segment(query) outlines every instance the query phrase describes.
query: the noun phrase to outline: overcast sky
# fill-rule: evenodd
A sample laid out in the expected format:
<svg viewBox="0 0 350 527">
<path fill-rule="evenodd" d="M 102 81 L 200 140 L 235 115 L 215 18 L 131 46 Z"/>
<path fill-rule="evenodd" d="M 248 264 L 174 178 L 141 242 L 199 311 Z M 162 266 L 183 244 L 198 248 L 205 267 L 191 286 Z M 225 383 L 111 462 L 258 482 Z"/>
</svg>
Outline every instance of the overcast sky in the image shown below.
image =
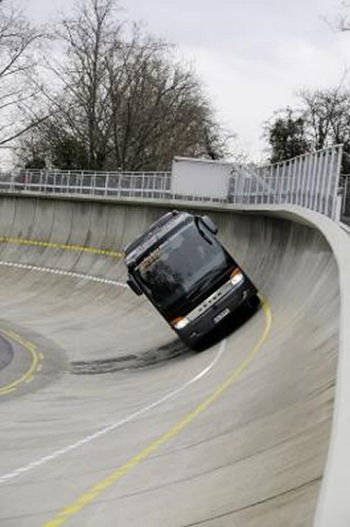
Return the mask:
<svg viewBox="0 0 350 527">
<path fill-rule="evenodd" d="M 265 143 L 261 137 L 263 123 L 279 108 L 295 104 L 297 91 L 303 88 L 321 88 L 337 86 L 348 67 L 350 84 L 350 33 L 340 33 L 332 29 L 325 19 L 334 19 L 340 2 L 336 0 L 206 0 L 121 0 L 120 4 L 124 9 L 123 16 L 138 21 L 144 21 L 149 32 L 156 36 L 164 37 L 176 44 L 182 56 L 193 62 L 216 111 L 220 122 L 238 134 L 240 146 L 257 160 L 262 154 Z M 69 13 L 74 0 L 19 0 L 33 20 L 42 23 L 53 18 L 58 10 Z"/>
</svg>

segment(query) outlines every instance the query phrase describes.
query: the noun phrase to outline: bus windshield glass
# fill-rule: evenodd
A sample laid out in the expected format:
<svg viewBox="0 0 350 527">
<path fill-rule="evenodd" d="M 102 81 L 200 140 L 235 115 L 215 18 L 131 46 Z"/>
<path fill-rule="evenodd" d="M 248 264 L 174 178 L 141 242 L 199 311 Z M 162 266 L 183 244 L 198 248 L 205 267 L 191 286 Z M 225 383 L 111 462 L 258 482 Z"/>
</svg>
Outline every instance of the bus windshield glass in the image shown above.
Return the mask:
<svg viewBox="0 0 350 527">
<path fill-rule="evenodd" d="M 231 270 L 234 262 L 230 256 L 212 234 L 204 227 L 191 221 L 162 243 L 141 261 L 136 268 L 136 272 L 144 287 L 158 308 L 163 311 L 168 311 L 176 304 L 196 297 L 203 287 L 212 283 L 219 277 Z"/>
</svg>

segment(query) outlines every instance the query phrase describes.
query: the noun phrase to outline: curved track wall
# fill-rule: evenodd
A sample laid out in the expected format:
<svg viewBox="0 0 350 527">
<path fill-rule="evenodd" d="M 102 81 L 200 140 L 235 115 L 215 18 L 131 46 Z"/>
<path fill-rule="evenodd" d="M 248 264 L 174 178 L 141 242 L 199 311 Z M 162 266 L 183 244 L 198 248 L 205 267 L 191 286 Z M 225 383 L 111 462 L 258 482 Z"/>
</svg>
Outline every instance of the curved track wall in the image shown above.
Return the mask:
<svg viewBox="0 0 350 527">
<path fill-rule="evenodd" d="M 331 426 L 338 347 L 339 297 L 337 266 L 328 243 L 317 230 L 285 219 L 226 211 L 208 211 L 218 224 L 220 237 L 266 297 L 273 322 L 267 326 L 266 311 L 261 310 L 237 330 L 202 353 L 191 353 L 176 338 L 150 305 L 124 288 L 125 270 L 119 255 L 124 245 L 166 211 L 166 207 L 28 198 L 2 197 L 0 203 L 0 320 L 1 336 L 12 346 L 13 360 L 0 370 L 0 395 L 2 426 L 0 465 L 0 522 L 2 526 L 72 525 L 217 526 L 312 526 L 327 455 Z M 227 376 L 236 371 L 233 382 L 222 394 L 189 419 L 190 413 L 226 382 Z M 143 453 L 136 462 L 124 464 L 139 453 Z M 158 436 L 166 438 L 148 450 Z M 168 432 L 185 419 L 175 433 Z M 100 482 L 99 491 L 88 493 Z"/>
</svg>

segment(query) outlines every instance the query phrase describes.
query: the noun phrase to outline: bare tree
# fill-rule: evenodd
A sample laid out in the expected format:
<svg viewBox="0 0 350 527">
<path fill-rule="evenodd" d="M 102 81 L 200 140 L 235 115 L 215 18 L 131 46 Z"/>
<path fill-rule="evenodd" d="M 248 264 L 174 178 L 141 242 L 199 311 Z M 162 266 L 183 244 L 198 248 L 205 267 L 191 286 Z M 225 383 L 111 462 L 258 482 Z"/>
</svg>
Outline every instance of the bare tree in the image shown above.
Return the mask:
<svg viewBox="0 0 350 527">
<path fill-rule="evenodd" d="M 335 25 L 336 29 L 344 32 L 349 31 L 350 31 L 350 21 L 349 16 L 350 6 L 350 2 L 347 0 L 341 0 L 338 4 L 338 10 L 337 8 L 338 13 L 335 18 L 335 20 L 330 23 L 331 27 Z"/>
<path fill-rule="evenodd" d="M 118 26 L 110 22 L 114 9 L 115 0 L 87 0 L 76 5 L 76 12 L 73 17 L 63 19 L 55 29 L 53 37 L 58 43 L 59 53 L 46 58 L 46 78 L 38 86 L 43 97 L 44 104 L 37 108 L 30 121 L 41 123 L 23 140 L 30 156 L 49 159 L 52 164 L 74 164 L 74 154 L 78 151 L 85 154 L 77 156 L 80 161 L 84 158 L 84 168 L 100 169 L 104 163 L 111 112 L 106 99 L 106 58 L 115 45 L 119 30 Z M 41 118 L 51 112 L 49 120 Z M 28 162 L 32 164 L 34 160 L 30 158 Z"/>
<path fill-rule="evenodd" d="M 306 136 L 306 119 L 305 112 L 301 112 L 290 108 L 286 108 L 275 113 L 273 117 L 265 125 L 264 134 L 268 141 L 270 149 L 270 155 L 269 162 L 274 163 L 295 157 L 309 151 L 310 144 Z"/>
<path fill-rule="evenodd" d="M 315 149 L 320 149 L 332 144 L 348 142 L 349 128 L 350 92 L 339 87 L 334 89 L 309 91 L 301 91 L 299 95 L 306 118 L 309 137 Z"/>
<path fill-rule="evenodd" d="M 215 122 L 210 105 L 202 94 L 199 83 L 191 69 L 183 67 L 170 58 L 169 47 L 164 42 L 141 36 L 137 28 L 134 28 L 133 40 L 119 49 L 109 68 L 110 81 L 109 98 L 113 112 L 112 117 L 112 127 L 113 161 L 121 168 L 127 167 L 133 170 L 143 169 L 168 168 L 175 154 L 217 158 L 223 155 L 223 143 L 219 127 Z"/>
<path fill-rule="evenodd" d="M 0 145 L 8 144 L 35 125 L 35 121 L 28 123 L 21 118 L 20 108 L 36 96 L 37 92 L 31 80 L 36 63 L 36 45 L 44 35 L 33 28 L 20 12 L 7 5 L 6 1 L 0 1 Z"/>
<path fill-rule="evenodd" d="M 65 45 L 65 53 L 61 62 L 50 61 L 50 70 L 56 78 L 56 95 L 49 85 L 44 91 L 48 106 L 55 114 L 35 129 L 36 141 L 31 136 L 31 145 L 39 145 L 44 157 L 50 158 L 52 163 L 62 166 L 69 158 L 70 154 L 58 160 L 56 152 L 64 152 L 63 144 L 69 145 L 70 151 L 80 152 L 80 161 L 85 160 L 83 168 L 96 169 L 124 169 L 131 170 L 168 168 L 174 154 L 220 157 L 224 152 L 224 140 L 209 104 L 201 92 L 199 83 L 191 69 L 183 67 L 173 59 L 169 44 L 144 34 L 138 25 L 126 26 L 118 18 L 118 5 L 116 0 L 88 0 L 77 4 L 74 16 L 61 22 L 55 36 Z"/>
<path fill-rule="evenodd" d="M 299 106 L 293 110 L 289 109 L 279 112 L 279 119 L 267 124 L 265 134 L 270 146 L 270 161 L 283 160 L 311 150 L 316 150 L 338 144 L 343 144 L 345 155 L 343 159 L 343 171 L 347 173 L 350 171 L 349 157 L 350 151 L 350 91 L 340 85 L 336 88 L 323 90 L 304 90 L 299 93 Z M 291 150 L 280 148 L 281 145 L 294 145 Z"/>
</svg>

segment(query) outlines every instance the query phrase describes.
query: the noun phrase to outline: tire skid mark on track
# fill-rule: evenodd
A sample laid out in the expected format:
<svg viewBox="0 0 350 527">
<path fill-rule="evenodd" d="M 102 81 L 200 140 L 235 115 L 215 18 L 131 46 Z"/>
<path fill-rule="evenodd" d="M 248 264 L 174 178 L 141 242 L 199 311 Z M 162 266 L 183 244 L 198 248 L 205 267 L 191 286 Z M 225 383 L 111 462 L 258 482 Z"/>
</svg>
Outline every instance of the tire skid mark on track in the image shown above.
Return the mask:
<svg viewBox="0 0 350 527">
<path fill-rule="evenodd" d="M 262 306 L 265 316 L 265 326 L 262 334 L 251 351 L 248 354 L 231 372 L 224 382 L 220 385 L 201 403 L 191 412 L 167 431 L 166 433 L 159 437 L 151 443 L 143 450 L 130 459 L 123 465 L 117 469 L 104 479 L 91 488 L 74 502 L 60 511 L 53 519 L 45 523 L 42 527 L 58 527 L 78 513 L 89 504 L 93 502 L 106 490 L 128 473 L 135 467 L 163 445 L 176 436 L 199 415 L 201 414 L 227 391 L 242 373 L 251 363 L 269 335 L 272 321 L 271 309 L 267 302 L 262 299 Z"/>
<path fill-rule="evenodd" d="M 49 462 L 54 460 L 99 438 L 134 420 L 135 419 L 169 400 L 175 397 L 191 385 L 197 382 L 210 372 L 220 359 L 225 350 L 226 343 L 226 339 L 221 342 L 218 352 L 208 366 L 207 366 L 196 375 L 180 386 L 154 402 L 146 406 L 126 417 L 114 423 L 108 425 L 78 441 L 65 447 L 55 451 L 50 454 L 21 467 L 9 473 L 0 476 L 0 485 Z"/>
</svg>

